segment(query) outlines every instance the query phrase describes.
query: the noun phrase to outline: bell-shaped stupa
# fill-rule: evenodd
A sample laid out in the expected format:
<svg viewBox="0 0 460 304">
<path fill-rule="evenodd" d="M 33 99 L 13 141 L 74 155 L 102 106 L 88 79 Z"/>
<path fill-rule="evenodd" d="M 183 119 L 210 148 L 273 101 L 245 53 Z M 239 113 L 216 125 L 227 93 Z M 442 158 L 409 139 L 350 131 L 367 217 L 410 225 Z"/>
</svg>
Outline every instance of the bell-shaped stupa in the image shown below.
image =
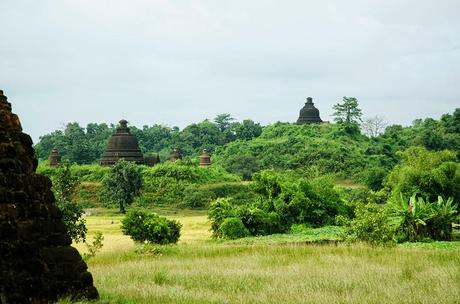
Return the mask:
<svg viewBox="0 0 460 304">
<path fill-rule="evenodd" d="M 200 166 L 206 167 L 211 165 L 211 157 L 207 149 L 203 149 L 202 152 L 202 154 L 200 156 Z"/>
<path fill-rule="evenodd" d="M 59 165 L 61 161 L 61 156 L 60 156 L 58 151 L 57 148 L 53 148 L 50 154 L 49 159 L 48 158 L 49 165 L 54 167 L 59 166 Z"/>
<path fill-rule="evenodd" d="M 300 115 L 298 120 L 297 121 L 298 124 L 313 123 L 321 123 L 322 121 L 320 117 L 319 110 L 315 107 L 313 102 L 312 101 L 312 97 L 308 97 L 304 107 L 300 110 Z"/>
<path fill-rule="evenodd" d="M 127 126 L 128 122 L 125 120 L 121 120 L 116 130 L 116 133 L 113 134 L 108 143 L 107 148 L 100 161 L 101 165 L 106 166 L 115 164 L 119 159 L 124 159 L 125 161 L 129 161 L 134 162 L 138 164 L 144 164 L 144 157 L 139 147 L 138 141 L 135 135 L 131 134 L 129 129 Z"/>
</svg>

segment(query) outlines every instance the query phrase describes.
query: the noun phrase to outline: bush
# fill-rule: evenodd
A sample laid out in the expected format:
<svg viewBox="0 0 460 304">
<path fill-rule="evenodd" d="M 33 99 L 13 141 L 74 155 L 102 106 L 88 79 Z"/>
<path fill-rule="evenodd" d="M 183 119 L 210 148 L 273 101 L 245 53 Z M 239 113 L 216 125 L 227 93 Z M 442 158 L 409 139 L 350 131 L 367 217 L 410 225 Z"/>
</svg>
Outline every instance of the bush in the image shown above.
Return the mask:
<svg viewBox="0 0 460 304">
<path fill-rule="evenodd" d="M 356 241 L 357 240 L 368 242 L 372 244 L 386 244 L 395 242 L 395 231 L 388 222 L 388 210 L 383 206 L 375 204 L 357 204 L 355 211 L 355 217 L 353 220 L 345 222 L 345 233 L 348 240 Z"/>
<path fill-rule="evenodd" d="M 177 243 L 179 239 L 182 225 L 178 222 L 174 220 L 169 220 L 154 213 L 147 213 L 143 211 L 129 211 L 122 221 L 122 230 L 125 235 L 129 235 L 135 242 L 147 242 L 161 244 Z"/>
<path fill-rule="evenodd" d="M 250 234 L 249 230 L 245 227 L 240 218 L 232 217 L 228 218 L 226 218 L 222 223 L 219 228 L 221 234 L 223 238 L 230 239 L 236 239 L 245 237 L 250 235 Z"/>
<path fill-rule="evenodd" d="M 214 237 L 222 237 L 222 234 L 220 230 L 220 226 L 226 218 L 236 217 L 236 212 L 234 206 L 230 203 L 228 198 L 221 198 L 212 203 L 211 204 L 208 211 L 208 217 L 211 222 L 211 227 L 212 233 Z"/>
<path fill-rule="evenodd" d="M 452 239 L 452 224 L 457 218 L 457 205 L 453 203 L 452 199 L 445 200 L 440 196 L 435 204 L 414 195 L 408 201 L 400 194 L 400 199 L 391 201 L 389 205 L 390 217 L 391 222 L 396 228 L 398 232 L 398 237 L 400 241 L 420 241 L 429 238 L 436 240 L 448 240 Z"/>
<path fill-rule="evenodd" d="M 208 206 L 211 201 L 216 198 L 213 192 L 210 191 L 205 189 L 200 189 L 195 186 L 189 186 L 184 192 L 184 198 L 181 204 L 182 207 L 193 208 L 202 208 Z"/>
</svg>

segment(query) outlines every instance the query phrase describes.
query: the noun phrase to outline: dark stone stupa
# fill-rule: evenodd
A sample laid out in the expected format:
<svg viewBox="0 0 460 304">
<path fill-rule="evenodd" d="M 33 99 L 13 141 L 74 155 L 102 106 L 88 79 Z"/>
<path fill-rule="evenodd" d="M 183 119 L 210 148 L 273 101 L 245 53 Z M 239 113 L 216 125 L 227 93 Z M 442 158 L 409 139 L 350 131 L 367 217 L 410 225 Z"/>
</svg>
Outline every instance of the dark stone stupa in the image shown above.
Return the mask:
<svg viewBox="0 0 460 304">
<path fill-rule="evenodd" d="M 160 163 L 160 158 L 159 154 L 155 154 L 157 155 L 148 155 L 144 157 L 145 163 L 145 165 L 152 167 Z"/>
<path fill-rule="evenodd" d="M 100 163 L 104 166 L 112 165 L 116 163 L 119 159 L 125 159 L 123 160 L 134 162 L 138 164 L 144 164 L 144 157 L 139 147 L 138 141 L 136 136 L 132 135 L 127 125 L 129 123 L 125 120 L 120 120 L 118 128 L 117 126 L 116 132 L 109 140 L 108 145 L 106 151 L 102 156 Z"/>
<path fill-rule="evenodd" d="M 69 296 L 75 300 L 81 298 L 95 299 L 99 295 L 93 284 L 92 276 L 87 270 L 87 266 L 76 249 L 71 246 L 71 239 L 67 233 L 66 227 L 62 219 L 62 214 L 55 203 L 55 199 L 51 190 L 51 182 L 49 178 L 35 173 L 38 163 L 35 157 L 30 136 L 22 132 L 20 122 L 17 116 L 11 112 L 11 104 L 7 102 L 6 96 L 0 90 L 0 303 L 5 304 L 20 303 L 55 303 L 59 297 Z"/>
<path fill-rule="evenodd" d="M 59 166 L 59 165 L 61 161 L 61 156 L 59 154 L 58 150 L 55 148 L 53 148 L 50 154 L 48 161 L 49 161 L 49 165 L 54 167 Z"/>
<path fill-rule="evenodd" d="M 174 148 L 170 155 L 170 160 L 173 162 L 178 161 L 176 160 L 181 160 L 182 158 L 182 156 L 179 148 Z"/>
<path fill-rule="evenodd" d="M 202 154 L 200 156 L 200 166 L 206 167 L 211 165 L 211 157 L 207 150 L 208 149 L 203 149 Z"/>
<path fill-rule="evenodd" d="M 298 124 L 313 123 L 321 123 L 322 121 L 320 117 L 319 110 L 315 107 L 313 102 L 312 101 L 312 97 L 308 97 L 304 107 L 300 110 L 300 115 L 298 120 L 297 121 Z"/>
</svg>

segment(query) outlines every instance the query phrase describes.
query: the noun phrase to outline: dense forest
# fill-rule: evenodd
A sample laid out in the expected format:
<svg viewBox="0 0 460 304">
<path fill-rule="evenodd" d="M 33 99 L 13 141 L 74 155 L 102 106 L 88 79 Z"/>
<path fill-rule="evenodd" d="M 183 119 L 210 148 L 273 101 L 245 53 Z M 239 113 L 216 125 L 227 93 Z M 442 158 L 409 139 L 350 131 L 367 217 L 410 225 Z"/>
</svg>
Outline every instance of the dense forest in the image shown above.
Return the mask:
<svg viewBox="0 0 460 304">
<path fill-rule="evenodd" d="M 342 177 L 365 183 L 374 190 L 379 188 L 384 177 L 398 162 L 398 152 L 403 151 L 412 146 L 419 146 L 431 151 L 451 150 L 460 155 L 460 109 L 456 109 L 452 114 L 445 114 L 438 120 L 430 118 L 415 120 L 412 126 L 391 125 L 384 128 L 370 128 L 371 120 L 359 122 L 360 115 L 348 122 L 337 114 L 335 123 L 298 125 L 278 122 L 264 127 L 249 119 L 238 123 L 228 114 L 218 115 L 213 121 L 207 120 L 189 125 L 183 129 L 159 125 L 145 126 L 141 129 L 131 126 L 131 132 L 137 136 L 143 154 L 159 153 L 162 161 L 168 160 L 171 150 L 175 147 L 179 147 L 185 159 L 195 160 L 204 147 L 213 153 L 213 161 L 228 171 L 249 180 L 253 173 L 264 169 L 293 170 L 304 172 L 316 171 L 321 174 L 332 173 Z M 115 131 L 115 125 L 92 123 L 83 128 L 77 122 L 68 123 L 64 131 L 59 130 L 41 137 L 35 148 L 39 159 L 46 160 L 52 148 L 56 147 L 63 158 L 78 164 L 90 164 L 97 163 L 105 149 L 109 138 Z"/>
</svg>

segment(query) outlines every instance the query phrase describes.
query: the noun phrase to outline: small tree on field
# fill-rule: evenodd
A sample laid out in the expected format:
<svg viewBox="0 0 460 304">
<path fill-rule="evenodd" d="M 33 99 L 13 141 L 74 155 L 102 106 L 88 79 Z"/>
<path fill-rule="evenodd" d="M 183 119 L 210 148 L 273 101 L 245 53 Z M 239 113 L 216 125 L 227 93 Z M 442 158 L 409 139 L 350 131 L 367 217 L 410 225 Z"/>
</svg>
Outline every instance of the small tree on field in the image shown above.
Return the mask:
<svg viewBox="0 0 460 304">
<path fill-rule="evenodd" d="M 85 220 L 83 217 L 84 212 L 82 207 L 72 201 L 72 197 L 79 182 L 71 173 L 69 162 L 64 162 L 58 169 L 57 174 L 53 181 L 53 188 L 56 199 L 56 203 L 63 215 L 64 224 L 66 225 L 69 236 L 76 242 L 82 241 L 85 242 L 87 229 Z"/>
<path fill-rule="evenodd" d="M 362 112 L 358 104 L 358 100 L 354 97 L 349 97 L 343 96 L 343 102 L 337 104 L 333 106 L 334 111 L 334 120 L 338 123 L 344 125 L 345 129 L 348 133 L 355 133 L 359 132 L 359 123 L 361 120 Z"/>
<path fill-rule="evenodd" d="M 139 195 L 142 185 L 142 178 L 139 170 L 136 164 L 122 160 L 120 160 L 113 166 L 107 175 L 103 180 L 103 190 L 105 195 L 113 202 L 118 205 L 121 213 L 125 213 L 125 206 L 131 204 L 135 197 Z"/>
</svg>

